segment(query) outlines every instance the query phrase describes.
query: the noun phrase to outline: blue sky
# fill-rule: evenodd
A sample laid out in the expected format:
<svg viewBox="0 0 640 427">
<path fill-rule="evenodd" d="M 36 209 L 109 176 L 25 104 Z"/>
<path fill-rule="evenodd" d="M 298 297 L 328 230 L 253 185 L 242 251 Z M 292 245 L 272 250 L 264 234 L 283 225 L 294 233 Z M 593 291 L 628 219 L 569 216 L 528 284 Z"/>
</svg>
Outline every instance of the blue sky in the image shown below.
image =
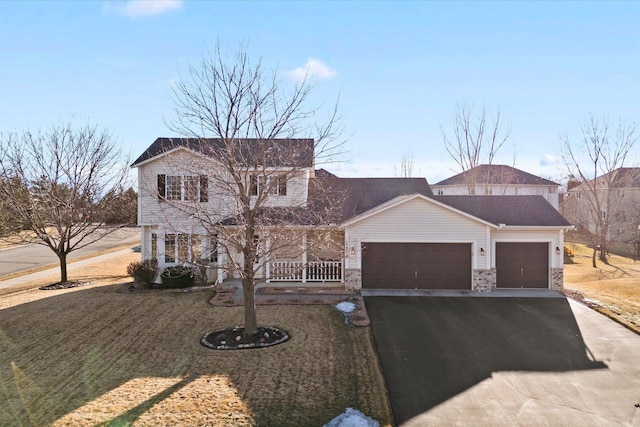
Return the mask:
<svg viewBox="0 0 640 427">
<path fill-rule="evenodd" d="M 138 1 L 52 2 L 0 2 L 0 132 L 32 130 L 75 119 L 83 124 L 88 120 L 111 129 L 126 152 L 136 157 L 158 136 L 173 136 L 164 123 L 173 117 L 171 86 L 190 64 L 197 64 L 219 38 L 224 48 L 234 50 L 243 40 L 252 58 L 262 57 L 265 66 L 276 67 L 286 80 L 292 70 L 312 66 L 316 86 L 312 100 L 330 105 L 339 97 L 349 152 L 344 163 L 327 168 L 343 176 L 392 176 L 404 152 L 414 156 L 414 176 L 425 176 L 432 184 L 457 172 L 442 143 L 441 126 L 450 131 L 456 103 L 501 110 L 502 118 L 511 128 L 511 136 L 495 162 L 513 165 L 528 172 L 561 180 L 562 170 L 559 153 L 563 135 L 578 136 L 580 124 L 589 114 L 635 122 L 640 116 L 640 2 L 272 2 Z"/>
</svg>

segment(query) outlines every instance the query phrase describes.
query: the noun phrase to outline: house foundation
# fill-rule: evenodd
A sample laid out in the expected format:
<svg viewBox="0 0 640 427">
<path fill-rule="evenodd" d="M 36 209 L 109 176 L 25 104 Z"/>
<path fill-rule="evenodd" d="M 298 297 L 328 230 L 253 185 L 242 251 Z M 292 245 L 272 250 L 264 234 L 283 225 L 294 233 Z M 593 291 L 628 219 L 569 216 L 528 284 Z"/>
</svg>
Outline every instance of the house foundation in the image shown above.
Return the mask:
<svg viewBox="0 0 640 427">
<path fill-rule="evenodd" d="M 496 289 L 496 268 L 491 269 L 474 269 L 473 274 L 472 291 L 481 292 L 489 292 Z"/>
<path fill-rule="evenodd" d="M 346 290 L 358 290 L 362 289 L 362 269 L 345 269 L 345 278 L 344 282 Z"/>
<path fill-rule="evenodd" d="M 552 268 L 551 271 L 551 279 L 552 277 L 551 290 L 559 292 L 563 292 L 563 284 L 564 268 Z"/>
</svg>

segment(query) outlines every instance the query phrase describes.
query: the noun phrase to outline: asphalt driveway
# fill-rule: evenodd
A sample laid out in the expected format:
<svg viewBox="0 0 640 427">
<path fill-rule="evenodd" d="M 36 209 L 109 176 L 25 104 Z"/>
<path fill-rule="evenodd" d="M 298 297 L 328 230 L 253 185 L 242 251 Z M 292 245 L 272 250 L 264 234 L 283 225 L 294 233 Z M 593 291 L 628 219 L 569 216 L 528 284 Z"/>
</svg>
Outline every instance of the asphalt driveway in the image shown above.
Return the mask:
<svg viewBox="0 0 640 427">
<path fill-rule="evenodd" d="M 386 381 L 393 411 L 398 425 L 416 426 L 431 425 L 487 425 L 496 426 L 537 425 L 640 426 L 640 368 L 640 337 L 605 317 L 579 304 L 564 298 L 421 297 L 365 296 L 365 303 L 371 322 L 374 339 Z"/>
</svg>

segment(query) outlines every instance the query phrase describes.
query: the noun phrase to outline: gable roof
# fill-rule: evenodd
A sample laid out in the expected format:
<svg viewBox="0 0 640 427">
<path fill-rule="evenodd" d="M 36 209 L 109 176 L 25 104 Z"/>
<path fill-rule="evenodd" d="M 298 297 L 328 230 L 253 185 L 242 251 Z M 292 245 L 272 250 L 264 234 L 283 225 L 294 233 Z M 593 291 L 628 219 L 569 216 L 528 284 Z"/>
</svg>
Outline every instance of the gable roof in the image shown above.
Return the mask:
<svg viewBox="0 0 640 427">
<path fill-rule="evenodd" d="M 378 206 L 399 196 L 405 195 L 420 194 L 426 196 L 433 195 L 426 178 L 343 178 L 326 176 L 310 179 L 309 194 L 310 207 L 315 210 L 328 208 L 327 203 L 340 206 L 340 211 L 337 215 L 338 222 L 343 222 Z M 327 192 L 331 192 L 331 197 L 322 196 Z M 316 204 L 314 200 L 321 200 Z"/>
<path fill-rule="evenodd" d="M 458 196 L 453 195 L 449 196 L 432 196 L 433 199 L 439 202 L 495 225 L 518 226 L 561 227 L 568 227 L 572 225 L 542 196 L 536 195 L 500 195 L 496 196 L 486 195 L 464 195 Z"/>
<path fill-rule="evenodd" d="M 487 164 L 480 165 L 461 173 L 434 184 L 435 186 L 456 185 L 465 185 L 470 183 L 483 184 L 535 185 L 558 186 L 559 184 L 529 173 L 506 165 L 492 165 Z"/>
<path fill-rule="evenodd" d="M 334 175 L 321 173 L 319 177 L 311 178 L 309 182 L 308 202 L 307 207 L 297 207 L 261 208 L 259 219 L 266 223 L 284 221 L 291 224 L 302 225 L 339 224 L 400 196 L 420 194 L 427 197 L 433 195 L 425 178 L 340 178 Z M 239 220 L 235 217 L 229 217 L 221 221 L 221 225 L 236 225 Z"/>
<path fill-rule="evenodd" d="M 220 138 L 157 138 L 133 163 L 130 167 L 136 167 L 153 159 L 180 148 L 184 148 L 212 158 L 221 158 L 229 148 L 236 162 L 249 165 L 258 158 L 263 158 L 258 162 L 261 166 L 270 167 L 312 167 L 314 163 L 314 139 L 269 139 L 241 138 L 230 140 L 225 145 L 225 140 Z"/>
</svg>

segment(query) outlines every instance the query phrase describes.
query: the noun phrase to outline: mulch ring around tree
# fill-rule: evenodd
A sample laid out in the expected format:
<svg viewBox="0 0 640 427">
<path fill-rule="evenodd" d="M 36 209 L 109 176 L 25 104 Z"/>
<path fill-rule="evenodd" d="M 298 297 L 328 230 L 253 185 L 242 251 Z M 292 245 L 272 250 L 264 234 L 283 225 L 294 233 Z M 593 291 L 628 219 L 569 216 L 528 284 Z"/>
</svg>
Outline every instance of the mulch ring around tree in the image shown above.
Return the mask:
<svg viewBox="0 0 640 427">
<path fill-rule="evenodd" d="M 66 289 L 84 286 L 94 283 L 91 281 L 66 281 L 64 282 L 58 282 L 51 284 L 42 286 L 38 289 L 43 290 L 55 290 Z"/>
<path fill-rule="evenodd" d="M 258 327 L 258 332 L 250 336 L 244 336 L 244 327 L 236 326 L 237 327 L 223 329 L 205 334 L 201 340 L 201 344 L 206 347 L 218 350 L 230 350 L 247 349 L 268 347 L 280 344 L 286 342 L 289 338 L 288 334 L 283 330 L 276 327 Z"/>
</svg>

